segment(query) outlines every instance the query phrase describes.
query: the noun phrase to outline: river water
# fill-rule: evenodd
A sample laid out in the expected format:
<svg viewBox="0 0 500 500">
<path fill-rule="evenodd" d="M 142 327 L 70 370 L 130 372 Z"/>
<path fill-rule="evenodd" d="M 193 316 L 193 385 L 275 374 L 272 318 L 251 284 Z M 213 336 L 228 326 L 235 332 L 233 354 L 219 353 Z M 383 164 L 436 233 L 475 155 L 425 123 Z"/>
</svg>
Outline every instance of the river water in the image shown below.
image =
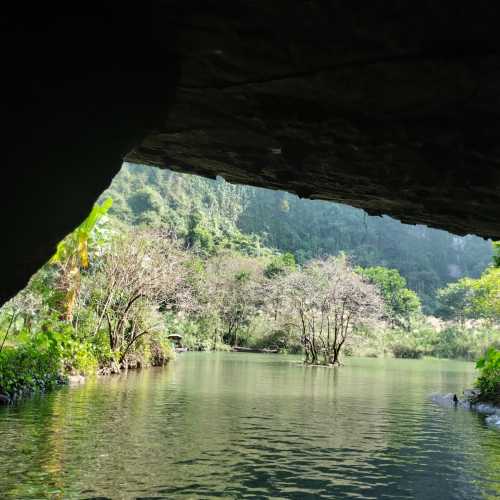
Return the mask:
<svg viewBox="0 0 500 500">
<path fill-rule="evenodd" d="M 473 364 L 454 361 L 373 359 L 348 358 L 342 368 L 303 367 L 295 356 L 230 353 L 185 353 L 165 369 L 151 369 L 88 382 L 84 387 L 62 389 L 9 408 L 0 408 L 0 498 L 275 498 L 383 498 L 462 499 L 500 498 L 500 432 L 485 425 L 484 417 L 464 410 L 436 406 L 428 397 L 431 392 L 459 392 L 475 378 Z"/>
</svg>

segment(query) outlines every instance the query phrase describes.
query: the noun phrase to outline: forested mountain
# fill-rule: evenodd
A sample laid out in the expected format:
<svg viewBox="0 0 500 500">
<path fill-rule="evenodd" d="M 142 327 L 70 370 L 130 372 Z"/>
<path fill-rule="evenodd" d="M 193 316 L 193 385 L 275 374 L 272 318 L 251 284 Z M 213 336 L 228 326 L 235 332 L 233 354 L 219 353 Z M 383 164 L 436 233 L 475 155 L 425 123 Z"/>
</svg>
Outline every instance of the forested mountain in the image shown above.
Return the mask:
<svg viewBox="0 0 500 500">
<path fill-rule="evenodd" d="M 491 243 L 475 236 L 458 237 L 446 232 L 425 227 L 405 225 L 389 217 L 373 217 L 358 209 L 330 202 L 304 200 L 288 193 L 228 184 L 222 179 L 212 180 L 139 165 L 125 164 L 102 199 L 110 196 L 115 200 L 110 213 L 129 225 L 149 224 L 170 226 L 190 244 L 197 244 L 209 254 L 215 247 L 230 247 L 251 255 L 266 253 L 268 248 L 292 252 L 300 264 L 317 256 L 336 255 L 341 252 L 349 254 L 356 264 L 363 266 L 382 266 L 398 269 L 407 280 L 409 287 L 419 293 L 427 313 L 434 313 L 440 308 L 435 296 L 435 290 L 463 276 L 478 277 L 491 262 L 492 252 Z"/>
</svg>

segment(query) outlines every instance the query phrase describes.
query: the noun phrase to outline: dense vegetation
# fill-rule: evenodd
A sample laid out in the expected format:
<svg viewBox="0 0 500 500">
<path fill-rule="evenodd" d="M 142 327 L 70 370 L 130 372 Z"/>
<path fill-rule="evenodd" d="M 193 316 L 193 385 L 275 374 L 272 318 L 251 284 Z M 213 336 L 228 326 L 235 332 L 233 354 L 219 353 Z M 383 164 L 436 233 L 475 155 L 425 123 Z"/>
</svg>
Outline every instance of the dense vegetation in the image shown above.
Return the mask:
<svg viewBox="0 0 500 500">
<path fill-rule="evenodd" d="M 500 269 L 489 265 L 492 257 L 491 244 L 474 237 L 461 238 L 422 227 L 405 226 L 389 218 L 367 217 L 362 211 L 329 203 L 305 201 L 288 194 L 226 184 L 222 179 L 216 181 L 126 164 L 87 219 L 60 243 L 53 258 L 32 279 L 28 287 L 0 310 L 0 392 L 12 397 L 23 391 L 49 387 L 69 373 L 114 373 L 126 368 L 165 364 L 173 355 L 169 334 L 182 334 L 184 345 L 192 349 L 227 349 L 238 346 L 304 353 L 306 363 L 340 364 L 343 355 L 355 354 L 418 357 L 425 355 L 476 359 L 499 344 Z M 483 387 L 496 387 L 489 370 L 482 380 Z M 496 245 L 494 259 L 498 264 L 499 250 Z M 439 318 L 425 316 L 432 310 Z"/>
<path fill-rule="evenodd" d="M 478 360 L 476 366 L 480 371 L 480 375 L 477 381 L 477 386 L 480 391 L 479 399 L 486 401 L 492 402 L 500 406 L 500 350 L 492 347 L 487 351 L 485 355 Z"/>
<path fill-rule="evenodd" d="M 111 213 L 129 225 L 148 224 L 165 224 L 175 228 L 180 237 L 187 237 L 208 252 L 213 251 L 214 247 L 228 245 L 247 254 L 259 254 L 262 246 L 292 253 L 299 264 L 318 258 L 345 252 L 351 257 L 353 264 L 365 267 L 380 266 L 397 270 L 405 278 L 409 288 L 417 293 L 427 314 L 440 313 L 440 304 L 436 297 L 436 290 L 461 277 L 478 277 L 491 262 L 492 252 L 491 243 L 474 236 L 458 237 L 446 232 L 419 226 L 405 225 L 389 217 L 371 217 L 361 210 L 330 202 L 303 200 L 292 194 L 245 186 L 230 185 L 221 179 L 211 180 L 142 166 L 126 164 L 102 198 L 109 196 L 115 201 Z"/>
</svg>

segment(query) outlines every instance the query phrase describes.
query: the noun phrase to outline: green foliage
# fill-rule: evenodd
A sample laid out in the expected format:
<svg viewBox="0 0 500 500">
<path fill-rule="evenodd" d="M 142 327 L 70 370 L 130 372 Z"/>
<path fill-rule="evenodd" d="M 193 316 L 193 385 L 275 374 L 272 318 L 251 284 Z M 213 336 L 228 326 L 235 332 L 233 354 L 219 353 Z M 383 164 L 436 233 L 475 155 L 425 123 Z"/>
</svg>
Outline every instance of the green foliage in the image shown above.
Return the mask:
<svg viewBox="0 0 500 500">
<path fill-rule="evenodd" d="M 232 250 L 248 255 L 259 256 L 266 253 L 272 254 L 268 249 L 262 248 L 260 235 L 242 233 L 236 224 L 244 208 L 246 187 L 227 184 L 221 178 L 215 181 L 132 164 L 124 164 L 120 173 L 114 180 L 109 190 L 102 195 L 101 199 L 111 196 L 116 202 L 110 213 L 115 217 L 128 225 L 146 224 L 152 227 L 168 227 L 174 229 L 178 237 L 184 241 L 187 248 L 204 257 L 212 255 L 221 250 Z"/>
<path fill-rule="evenodd" d="M 96 203 L 87 217 L 75 230 L 58 244 L 56 252 L 52 257 L 50 263 L 63 263 L 75 257 L 82 268 L 87 268 L 89 264 L 88 243 L 92 233 L 98 221 L 106 214 L 113 204 L 112 198 L 108 198 L 100 204 Z"/>
<path fill-rule="evenodd" d="M 237 225 L 243 232 L 261 234 L 264 244 L 282 251 L 292 251 L 300 265 L 313 258 L 337 254 L 344 251 L 352 257 L 354 264 L 364 267 L 381 266 L 398 270 L 406 280 L 408 288 L 418 294 L 426 314 L 435 313 L 436 309 L 435 290 L 458 278 L 465 276 L 478 277 L 491 260 L 491 244 L 474 236 L 460 238 L 445 232 L 424 227 L 405 225 L 389 217 L 369 217 L 361 210 L 329 202 L 304 200 L 290 194 L 255 188 L 247 188 L 244 208 Z M 280 209 L 285 198 L 288 206 L 286 211 Z"/>
<path fill-rule="evenodd" d="M 500 268 L 494 267 L 489 267 L 478 279 L 464 278 L 455 283 L 450 284 L 445 288 L 438 290 L 437 295 L 441 305 L 441 314 L 445 317 L 458 321 L 463 324 L 466 318 L 481 318 L 494 323 L 500 321 Z"/>
<path fill-rule="evenodd" d="M 472 316 L 471 308 L 473 296 L 473 291 L 471 285 L 471 280 L 467 279 L 461 279 L 455 283 L 451 283 L 447 287 L 437 290 L 437 297 L 440 303 L 439 312 L 441 317 L 460 322 L 462 325 L 466 319 Z"/>
<path fill-rule="evenodd" d="M 269 330 L 266 324 L 263 324 L 260 329 L 258 325 L 254 325 L 258 328 L 252 329 L 252 333 L 248 336 L 246 344 L 249 347 L 260 349 L 276 349 L 281 353 L 298 354 L 303 352 L 303 348 L 300 342 L 300 338 L 296 335 L 291 335 L 288 330 L 277 328 Z M 262 322 L 266 321 L 263 317 Z"/>
<path fill-rule="evenodd" d="M 389 269 L 378 266 L 369 268 L 357 268 L 357 272 L 374 284 L 378 287 L 384 299 L 387 318 L 393 325 L 409 329 L 411 325 L 411 320 L 416 317 L 421 313 L 421 305 L 418 295 L 413 291 L 406 288 L 406 280 L 399 273 L 396 269 Z"/>
<path fill-rule="evenodd" d="M 72 321 L 74 308 L 80 288 L 81 278 L 81 269 L 86 269 L 89 265 L 89 253 L 88 251 L 91 235 L 98 221 L 105 215 L 112 205 L 112 199 L 108 198 L 100 205 L 96 203 L 87 218 L 70 234 L 59 243 L 56 252 L 50 260 L 50 264 L 58 265 L 60 270 L 57 288 L 60 294 L 59 301 L 59 307 L 61 314 L 61 319 Z"/>
<path fill-rule="evenodd" d="M 492 243 L 493 247 L 493 262 L 495 267 L 500 267 L 500 241 L 496 241 Z"/>
<path fill-rule="evenodd" d="M 403 343 L 396 343 L 392 345 L 392 352 L 395 358 L 410 359 L 418 359 L 422 357 L 423 353 L 422 349 L 415 345 L 410 345 Z"/>
<path fill-rule="evenodd" d="M 450 325 L 437 332 L 433 332 L 423 340 L 428 342 L 425 343 L 426 354 L 436 357 L 442 358 L 473 360 L 482 354 L 494 335 L 494 331 L 479 328 L 475 329 L 471 328 L 466 329 L 462 327 Z"/>
<path fill-rule="evenodd" d="M 492 250 L 488 242 L 472 236 L 462 238 L 422 226 L 408 226 L 388 217 L 369 217 L 361 210 L 329 202 L 303 200 L 291 194 L 246 186 L 231 185 L 221 179 L 213 180 L 125 163 L 122 170 L 103 197 L 112 196 L 115 201 L 111 213 L 125 223 L 133 225 L 143 222 L 143 213 L 155 214 L 148 218 L 151 225 L 166 225 L 175 229 L 177 235 L 202 255 L 212 255 L 223 249 L 231 250 L 251 256 L 273 255 L 269 248 L 293 254 L 298 263 L 302 264 L 314 258 L 338 254 L 343 251 L 350 255 L 354 264 L 364 267 L 380 266 L 398 270 L 407 283 L 406 287 L 417 293 L 426 313 L 436 313 L 440 304 L 436 301 L 435 290 L 462 276 L 478 277 L 491 260 Z M 139 204 L 136 193 L 141 193 Z"/>
<path fill-rule="evenodd" d="M 68 374 L 75 374 L 86 375 L 94 373 L 98 365 L 98 357 L 99 351 L 93 343 L 86 339 L 79 338 L 69 329 L 65 331 L 60 331 L 53 334 L 56 341 L 63 367 L 63 373 Z"/>
<path fill-rule="evenodd" d="M 296 270 L 296 263 L 294 255 L 290 252 L 286 252 L 286 253 L 273 257 L 270 263 L 265 267 L 264 274 L 267 278 L 272 279 L 277 276 Z"/>
<path fill-rule="evenodd" d="M 379 356 L 392 355 L 398 357 L 404 357 L 427 356 L 439 358 L 460 359 L 472 361 L 483 355 L 489 346 L 496 346 L 500 348 L 500 331 L 498 327 L 487 326 L 478 321 L 463 327 L 452 322 L 445 322 L 432 319 L 423 317 L 413 323 L 410 331 L 399 329 L 383 329 L 379 331 L 373 330 L 362 332 L 363 342 L 352 354 L 365 356 L 369 354 Z"/>
<path fill-rule="evenodd" d="M 129 197 L 128 202 L 131 212 L 134 216 L 134 223 L 139 224 L 145 224 L 152 225 L 160 221 L 163 214 L 163 201 L 159 193 L 149 186 L 145 186 L 136 191 Z"/>
<path fill-rule="evenodd" d="M 12 398 L 38 390 L 45 390 L 53 387 L 59 382 L 60 364 L 60 356 L 56 344 L 47 336 L 40 336 L 28 343 L 17 348 L 8 347 L 0 353 L 0 392 Z"/>
<path fill-rule="evenodd" d="M 305 201 L 288 194 L 228 184 L 221 179 L 215 181 L 127 163 L 85 221 L 59 244 L 50 262 L 33 277 L 27 289 L 0 310 L 0 342 L 5 338 L 5 348 L 0 351 L 0 391 L 10 394 L 50 387 L 66 374 L 118 371 L 122 368 L 164 364 L 175 355 L 167 334 L 181 333 L 184 345 L 194 350 L 229 349 L 229 345 L 279 349 L 283 352 L 302 351 L 301 340 L 292 326 L 290 312 L 283 307 L 296 288 L 285 290 L 281 286 L 291 274 L 300 274 L 311 258 L 349 253 L 349 261 L 359 265 L 352 279 L 361 281 L 359 274 L 378 287 L 385 302 L 385 318 L 393 328 L 385 330 L 354 328 L 351 350 L 361 336 L 367 351 L 373 354 L 391 352 L 396 356 L 413 358 L 425 355 L 474 359 L 498 338 L 500 267 L 490 267 L 480 276 L 491 257 L 490 244 L 474 237 L 460 238 L 422 227 L 405 226 L 389 218 L 371 218 L 359 210 L 330 203 Z M 442 316 L 460 324 L 434 328 L 422 321 L 420 295 L 426 311 L 439 311 Z M 324 277 L 319 270 L 304 298 L 308 302 Z M 481 318 L 487 323 L 464 327 L 467 318 Z M 172 228 L 179 239 L 167 249 L 171 234 Z M 494 260 L 499 265 L 500 245 L 496 242 Z M 465 275 L 477 277 L 461 279 L 444 288 L 449 281 Z M 177 293 L 166 288 L 181 285 Z M 437 300 L 433 292 L 441 286 Z M 173 257 L 169 264 L 163 259 Z"/>
<path fill-rule="evenodd" d="M 182 344 L 190 350 L 195 351 L 203 351 L 220 350 L 220 341 L 214 333 L 213 324 L 212 325 L 207 317 L 200 317 L 195 320 L 191 319 L 186 319 L 179 321 L 172 321 L 173 325 L 171 327 L 173 333 L 181 332 L 182 336 Z"/>
<path fill-rule="evenodd" d="M 496 267 L 491 267 L 484 272 L 478 280 L 470 280 L 470 285 L 473 292 L 473 297 L 471 307 L 476 316 L 492 322 L 500 322 L 500 268 Z"/>
<path fill-rule="evenodd" d="M 146 352 L 148 353 L 147 359 L 145 364 L 153 366 L 163 366 L 171 360 L 175 358 L 175 351 L 173 347 L 169 341 L 165 338 L 151 338 L 148 348 Z"/>
<path fill-rule="evenodd" d="M 193 209 L 189 216 L 187 233 L 185 238 L 187 247 L 192 249 L 203 255 L 210 255 L 214 253 L 215 247 L 214 240 L 206 221 L 203 212 L 198 209 Z"/>
<path fill-rule="evenodd" d="M 12 396 L 17 393 L 28 393 L 38 390 L 46 390 L 61 382 L 64 376 L 70 374 L 87 374 L 95 372 L 97 366 L 96 351 L 95 346 L 89 342 L 77 337 L 72 327 L 66 323 L 55 320 L 51 322 L 46 322 L 42 331 L 32 334 L 26 331 L 21 332 L 16 336 L 17 346 L 4 349 L 0 354 L 0 392 Z"/>
<path fill-rule="evenodd" d="M 477 361 L 476 366 L 480 371 L 480 375 L 477 380 L 476 384 L 481 392 L 480 399 L 484 401 L 489 401 L 500 404 L 500 350 L 491 347 L 484 356 Z"/>
</svg>

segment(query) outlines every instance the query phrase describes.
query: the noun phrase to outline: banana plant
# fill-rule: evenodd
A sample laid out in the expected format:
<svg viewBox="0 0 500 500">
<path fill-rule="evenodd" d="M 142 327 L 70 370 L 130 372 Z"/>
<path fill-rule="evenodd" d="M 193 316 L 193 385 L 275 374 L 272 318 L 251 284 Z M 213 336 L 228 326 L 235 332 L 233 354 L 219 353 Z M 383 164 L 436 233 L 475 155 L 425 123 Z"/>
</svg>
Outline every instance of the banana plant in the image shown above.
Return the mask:
<svg viewBox="0 0 500 500">
<path fill-rule="evenodd" d="M 73 320 L 73 311 L 80 288 L 81 280 L 81 269 L 86 269 L 89 265 L 89 257 L 88 248 L 90 237 L 97 223 L 108 211 L 112 205 L 112 199 L 108 198 L 100 205 L 96 203 L 87 217 L 76 229 L 59 243 L 55 253 L 50 260 L 49 264 L 58 265 L 60 269 L 59 289 L 61 290 L 63 297 L 61 301 L 61 319 L 70 322 Z"/>
</svg>

